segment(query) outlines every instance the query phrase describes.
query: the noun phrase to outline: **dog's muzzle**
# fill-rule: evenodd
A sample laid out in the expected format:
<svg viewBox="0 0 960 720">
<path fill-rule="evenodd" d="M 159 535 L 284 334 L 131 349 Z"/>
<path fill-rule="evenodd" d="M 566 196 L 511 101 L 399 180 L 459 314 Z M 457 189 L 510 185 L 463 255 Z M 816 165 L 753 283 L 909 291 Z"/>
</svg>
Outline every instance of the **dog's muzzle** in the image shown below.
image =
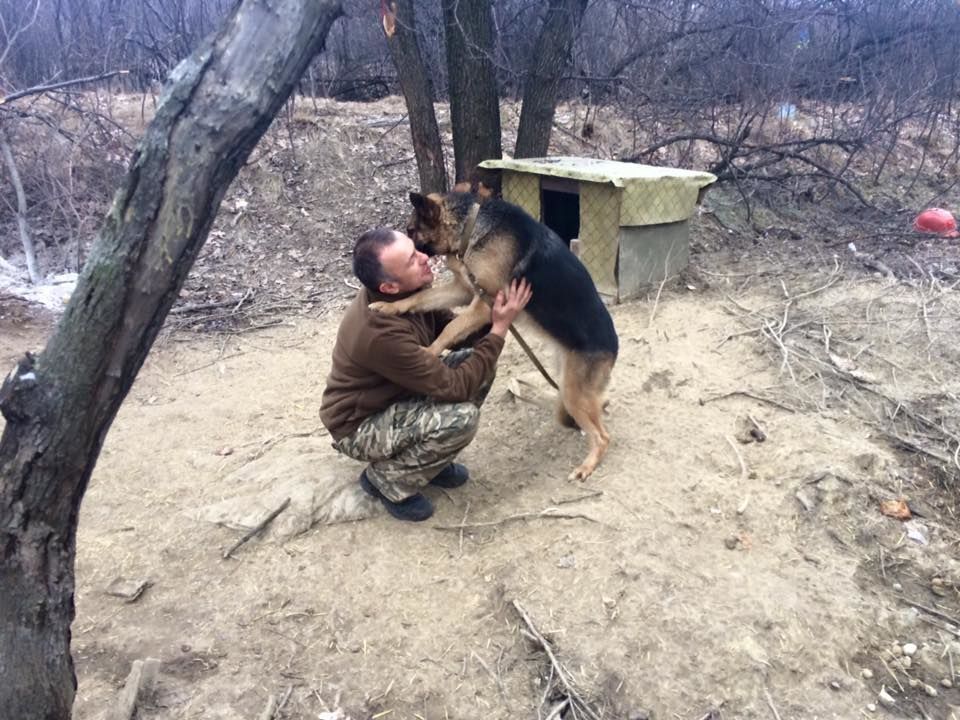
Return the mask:
<svg viewBox="0 0 960 720">
<path fill-rule="evenodd" d="M 431 245 L 427 244 L 423 244 L 415 243 L 416 250 L 425 254 L 429 257 L 433 257 L 437 254 L 434 250 Z"/>
</svg>

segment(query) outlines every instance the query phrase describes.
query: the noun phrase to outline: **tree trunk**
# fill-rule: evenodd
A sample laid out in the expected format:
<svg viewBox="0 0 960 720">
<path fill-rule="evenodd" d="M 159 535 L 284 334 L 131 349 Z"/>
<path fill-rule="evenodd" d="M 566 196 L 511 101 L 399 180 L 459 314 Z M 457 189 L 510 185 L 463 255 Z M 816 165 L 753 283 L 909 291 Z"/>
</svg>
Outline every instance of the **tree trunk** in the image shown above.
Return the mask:
<svg viewBox="0 0 960 720">
<path fill-rule="evenodd" d="M 396 69 L 407 107 L 412 139 L 420 179 L 421 193 L 445 192 L 447 188 L 447 178 L 442 145 L 433 104 L 434 97 L 432 83 L 423 62 L 416 31 L 414 5 L 413 0 L 395 0 L 397 9 L 395 31 L 392 37 L 388 36 L 388 44 Z"/>
<path fill-rule="evenodd" d="M 549 0 L 541 31 L 539 35 L 524 86 L 521 114 L 514 156 L 518 158 L 533 157 L 543 157 L 547 155 L 561 79 L 568 66 L 576 29 L 579 25 L 588 0 Z"/>
<path fill-rule="evenodd" d="M 41 280 L 36 260 L 36 254 L 28 223 L 26 196 L 14 157 L 5 131 L 0 127 L 0 154 L 7 169 L 17 198 L 17 210 L 16 214 L 19 233 L 24 252 L 29 277 L 32 284 L 39 284 Z"/>
<path fill-rule="evenodd" d="M 80 504 L 109 426 L 141 366 L 204 241 L 227 188 L 314 55 L 322 48 L 331 24 L 343 13 L 338 3 L 313 0 L 244 0 L 226 19 L 222 28 L 173 71 L 155 116 L 136 151 L 61 321 L 41 355 L 22 359 L 0 389 L 0 408 L 7 422 L 0 443 L 0 717 L 21 720 L 66 720 L 70 716 L 76 685 L 69 648 L 74 606 L 74 566 L 77 520 Z"/>
<path fill-rule="evenodd" d="M 493 62 L 493 22 L 489 0 L 443 0 L 443 4 L 451 117 L 454 149 L 456 182 L 472 180 L 478 163 L 484 160 L 502 157 L 499 101 Z"/>
</svg>

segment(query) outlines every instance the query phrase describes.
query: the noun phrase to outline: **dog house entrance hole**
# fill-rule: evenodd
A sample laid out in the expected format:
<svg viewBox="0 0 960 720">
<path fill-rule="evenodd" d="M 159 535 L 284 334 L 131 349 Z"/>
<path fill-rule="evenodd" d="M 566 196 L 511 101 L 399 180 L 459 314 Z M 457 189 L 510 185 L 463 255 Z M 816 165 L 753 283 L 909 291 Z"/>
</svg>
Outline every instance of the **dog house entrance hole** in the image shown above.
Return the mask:
<svg viewBox="0 0 960 720">
<path fill-rule="evenodd" d="M 562 179 L 543 177 L 541 181 L 541 210 L 543 223 L 553 230 L 569 248 L 572 239 L 579 237 L 580 227 L 580 217 L 579 186 L 577 182 Z"/>
</svg>

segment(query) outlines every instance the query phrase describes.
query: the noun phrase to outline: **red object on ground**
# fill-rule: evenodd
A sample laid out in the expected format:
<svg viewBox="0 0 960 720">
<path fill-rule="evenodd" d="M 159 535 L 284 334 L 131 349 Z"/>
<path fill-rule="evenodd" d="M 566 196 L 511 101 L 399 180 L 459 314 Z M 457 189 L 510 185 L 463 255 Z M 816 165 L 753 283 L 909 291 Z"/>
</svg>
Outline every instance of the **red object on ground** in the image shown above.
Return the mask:
<svg viewBox="0 0 960 720">
<path fill-rule="evenodd" d="M 957 224 L 955 219 L 949 211 L 939 208 L 930 208 L 920 213 L 913 222 L 914 229 L 923 232 L 937 233 L 945 237 L 956 237 L 960 236 L 957 230 Z"/>
</svg>

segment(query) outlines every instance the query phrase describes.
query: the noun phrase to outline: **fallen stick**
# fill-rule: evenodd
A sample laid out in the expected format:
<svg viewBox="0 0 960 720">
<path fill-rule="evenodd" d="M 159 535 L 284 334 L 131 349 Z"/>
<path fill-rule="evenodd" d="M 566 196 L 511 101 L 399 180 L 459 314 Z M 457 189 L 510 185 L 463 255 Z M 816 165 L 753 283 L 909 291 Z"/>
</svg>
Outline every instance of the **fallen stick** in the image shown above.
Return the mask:
<svg viewBox="0 0 960 720">
<path fill-rule="evenodd" d="M 281 513 L 288 507 L 291 501 L 289 497 L 283 501 L 283 503 L 269 514 L 259 523 L 245 534 L 223 553 L 223 559 L 229 559 L 234 551 L 240 547 L 262 531 Z"/>
<path fill-rule="evenodd" d="M 764 692 L 767 703 L 774 716 L 775 720 L 782 720 L 780 715 L 775 706 L 769 690 L 764 686 Z"/>
<path fill-rule="evenodd" d="M 699 399 L 699 404 L 704 405 L 708 403 L 735 396 L 742 396 L 777 407 L 791 413 L 796 413 L 797 409 L 786 405 L 773 399 L 741 390 L 736 390 L 718 395 Z"/>
<path fill-rule="evenodd" d="M 573 685 L 572 679 L 568 677 L 566 670 L 556 657 L 549 642 L 543 636 L 536 627 L 526 611 L 517 599 L 513 599 L 512 604 L 524 622 L 531 637 L 539 644 L 546 654 L 557 677 L 563 686 L 569 700 L 571 709 L 576 717 L 576 709 L 579 708 L 585 715 L 593 720 L 600 720 L 599 716 L 585 701 Z"/>
<path fill-rule="evenodd" d="M 278 700 L 276 694 L 270 694 L 268 698 L 267 705 L 257 720 L 273 720 L 281 712 L 291 696 L 293 690 L 293 686 L 289 685 L 281 698 Z"/>
<path fill-rule="evenodd" d="M 565 498 L 559 499 L 551 498 L 551 502 L 555 505 L 567 504 L 574 503 L 601 496 L 605 493 L 601 489 L 593 492 L 588 493 L 569 498 Z"/>
<path fill-rule="evenodd" d="M 914 601 L 901 595 L 895 595 L 896 598 L 909 605 L 956 626 L 960 627 L 960 621 L 946 613 Z"/>
<path fill-rule="evenodd" d="M 159 660 L 149 658 L 145 660 L 135 660 L 132 664 L 131 670 L 111 714 L 108 715 L 108 720 L 131 720 L 134 716 L 139 697 L 148 692 L 153 686 L 159 667 Z"/>
<path fill-rule="evenodd" d="M 583 519 L 591 522 L 605 525 L 605 523 L 586 515 L 577 513 L 563 513 L 555 512 L 555 508 L 547 508 L 542 511 L 517 514 L 509 516 L 496 520 L 472 523 L 463 523 L 456 525 L 436 526 L 432 529 L 443 531 L 461 531 L 465 529 L 473 529 L 496 526 L 519 520 L 534 519 Z"/>
<path fill-rule="evenodd" d="M 745 462 L 734 441 L 728 436 L 723 436 L 735 454 L 739 463 L 741 473 L 740 478 L 741 481 L 748 479 L 748 469 Z"/>
</svg>

